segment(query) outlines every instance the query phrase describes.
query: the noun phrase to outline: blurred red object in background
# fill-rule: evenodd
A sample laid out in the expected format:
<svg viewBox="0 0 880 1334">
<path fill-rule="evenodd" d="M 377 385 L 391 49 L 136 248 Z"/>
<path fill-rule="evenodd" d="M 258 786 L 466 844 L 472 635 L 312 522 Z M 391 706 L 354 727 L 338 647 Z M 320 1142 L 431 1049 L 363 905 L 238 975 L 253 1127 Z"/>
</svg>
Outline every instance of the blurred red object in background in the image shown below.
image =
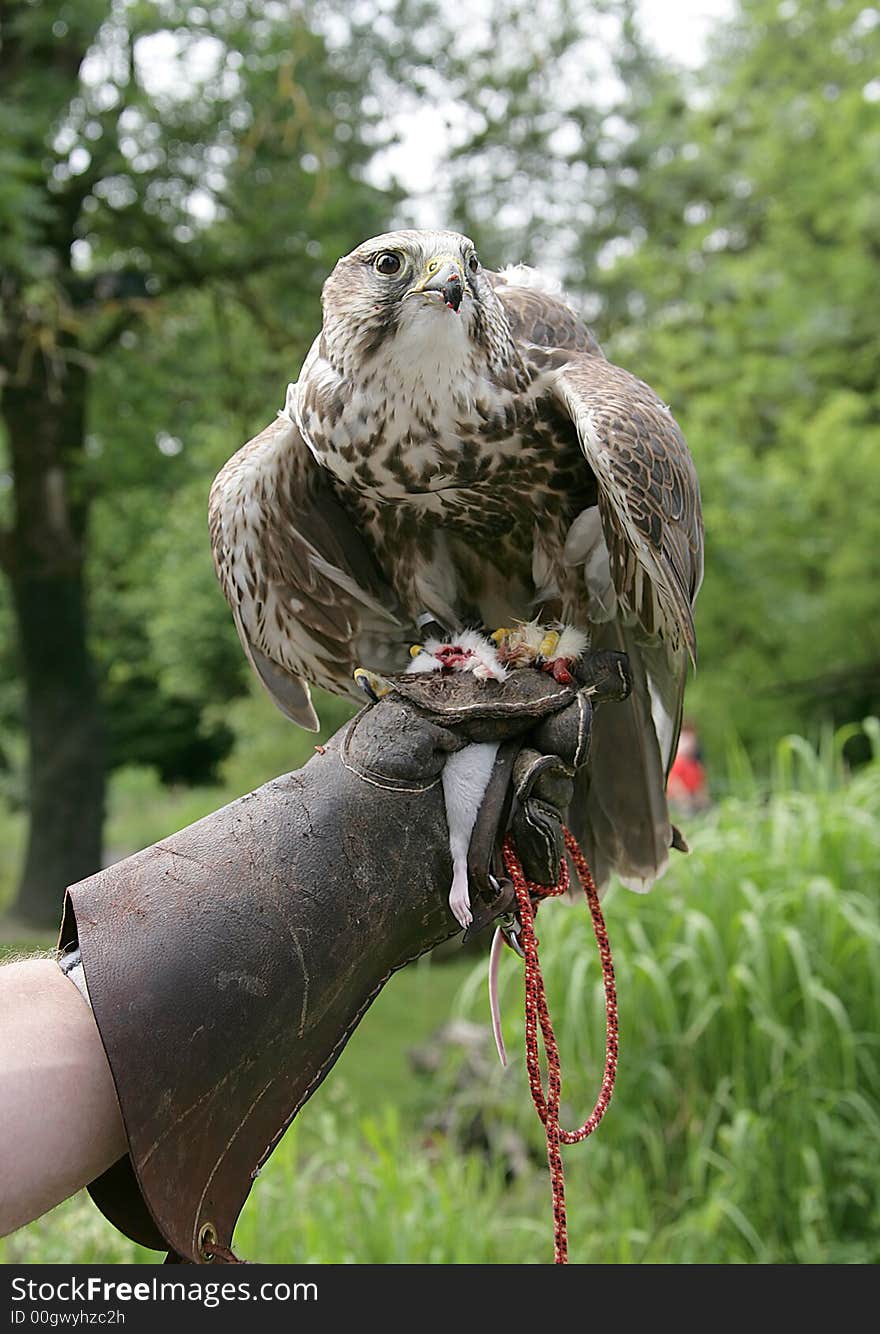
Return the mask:
<svg viewBox="0 0 880 1334">
<path fill-rule="evenodd" d="M 701 755 L 697 731 L 693 724 L 686 722 L 682 726 L 677 752 L 667 780 L 667 795 L 671 803 L 689 813 L 704 809 L 708 806 L 710 800 L 706 770 Z"/>
</svg>

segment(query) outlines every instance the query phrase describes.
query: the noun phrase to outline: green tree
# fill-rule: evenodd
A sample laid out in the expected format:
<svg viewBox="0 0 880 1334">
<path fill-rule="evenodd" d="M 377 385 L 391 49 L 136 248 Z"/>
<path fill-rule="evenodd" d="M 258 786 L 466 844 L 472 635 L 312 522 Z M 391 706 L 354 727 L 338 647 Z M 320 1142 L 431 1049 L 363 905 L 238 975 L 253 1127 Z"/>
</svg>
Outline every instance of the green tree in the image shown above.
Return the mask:
<svg viewBox="0 0 880 1334">
<path fill-rule="evenodd" d="M 204 9 L 159 0 L 128 4 L 4 0 L 0 8 L 0 88 L 3 94 L 0 196 L 0 298 L 0 412 L 14 486 L 1 551 L 11 595 L 26 693 L 31 833 L 16 907 L 34 922 L 55 920 L 62 889 L 99 866 L 107 748 L 87 613 L 88 540 L 94 496 L 111 491 L 123 507 L 138 490 L 133 473 L 151 488 L 163 457 L 154 444 L 188 429 L 185 409 L 169 432 L 167 409 L 186 407 L 182 397 L 162 401 L 155 384 L 138 378 L 135 338 L 141 326 L 172 328 L 171 307 L 185 291 L 217 291 L 228 312 L 231 295 L 263 325 L 259 275 L 281 275 L 273 315 L 296 344 L 320 286 L 322 253 L 338 254 L 384 217 L 388 202 L 360 177 L 368 154 L 362 85 L 338 62 L 327 61 L 325 44 L 298 13 L 259 2 Z M 95 386 L 111 360 L 125 381 L 100 427 Z M 126 541 L 137 540 L 137 503 L 127 507 Z M 188 349 L 177 383 L 205 360 Z M 190 410 L 205 410 L 199 394 L 188 395 Z"/>
<path fill-rule="evenodd" d="M 707 529 L 707 575 L 697 614 L 702 664 L 689 699 L 716 743 L 733 727 L 759 752 L 786 730 L 812 730 L 820 720 L 851 721 L 880 706 L 880 637 L 875 616 L 878 559 L 875 526 L 880 490 L 876 453 L 880 429 L 880 337 L 874 296 L 880 232 L 880 23 L 876 12 L 853 0 L 818 6 L 803 0 L 743 0 L 734 21 L 719 30 L 712 59 L 696 76 L 695 97 L 677 102 L 658 96 L 644 102 L 643 132 L 632 146 L 627 243 L 600 277 L 614 315 L 609 350 L 659 387 L 685 425 L 702 479 Z"/>
</svg>

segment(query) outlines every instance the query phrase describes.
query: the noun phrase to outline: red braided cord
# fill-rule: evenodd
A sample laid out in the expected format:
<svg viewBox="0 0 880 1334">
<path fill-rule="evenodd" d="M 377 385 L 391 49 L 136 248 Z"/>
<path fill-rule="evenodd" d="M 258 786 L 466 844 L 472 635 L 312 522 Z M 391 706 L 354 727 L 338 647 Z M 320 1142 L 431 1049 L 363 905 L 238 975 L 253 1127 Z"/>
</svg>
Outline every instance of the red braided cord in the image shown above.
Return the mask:
<svg viewBox="0 0 880 1334">
<path fill-rule="evenodd" d="M 569 888 L 568 865 L 563 859 L 559 880 L 555 886 L 544 886 L 527 881 L 510 835 L 504 840 L 503 857 L 517 896 L 521 925 L 520 940 L 525 957 L 525 1025 L 527 1069 L 532 1099 L 546 1130 L 554 1219 L 554 1262 L 561 1265 L 568 1262 L 567 1229 L 563 1167 L 560 1145 L 577 1143 L 589 1136 L 602 1119 L 612 1096 L 618 1059 L 618 1022 L 616 992 L 611 951 L 595 884 L 584 856 L 570 831 L 564 827 L 565 843 L 576 869 L 589 906 L 602 965 L 606 1004 L 606 1054 L 602 1086 L 593 1110 L 583 1125 L 573 1132 L 560 1127 L 561 1072 L 558 1048 L 549 1012 L 538 956 L 538 940 L 535 934 L 533 898 L 539 903 L 545 898 L 561 895 Z M 538 1023 L 541 1030 L 546 1057 L 548 1084 L 546 1095 L 542 1084 L 537 1035 Z"/>
</svg>

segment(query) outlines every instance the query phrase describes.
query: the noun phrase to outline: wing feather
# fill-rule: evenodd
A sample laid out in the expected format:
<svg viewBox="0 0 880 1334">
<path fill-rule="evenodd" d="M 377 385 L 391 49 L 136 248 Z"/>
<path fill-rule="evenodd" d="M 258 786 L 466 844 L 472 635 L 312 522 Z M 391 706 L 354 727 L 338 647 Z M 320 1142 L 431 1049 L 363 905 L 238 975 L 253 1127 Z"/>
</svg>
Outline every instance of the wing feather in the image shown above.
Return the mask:
<svg viewBox="0 0 880 1334">
<path fill-rule="evenodd" d="M 512 334 L 518 343 L 550 348 L 563 348 L 582 352 L 599 351 L 599 346 L 592 332 L 572 307 L 556 291 L 550 290 L 555 284 L 536 271 L 521 266 L 497 274 L 489 272 L 488 276 L 505 311 Z"/>
<path fill-rule="evenodd" d="M 682 642 L 694 659 L 696 651 L 692 608 L 703 572 L 703 535 L 698 481 L 687 445 L 669 409 L 646 384 L 606 360 L 590 330 L 550 281 L 537 271 L 520 267 L 490 276 L 515 338 L 528 357 L 528 347 L 552 350 L 557 367 L 555 393 L 576 426 L 582 450 L 599 486 L 599 509 L 615 592 L 649 636 L 660 635 L 674 652 Z M 589 510 L 580 517 L 582 528 L 591 526 Z M 573 545 L 583 534 L 575 534 L 573 529 Z"/>
<path fill-rule="evenodd" d="M 351 676 L 363 656 L 376 671 L 395 669 L 405 657 L 405 646 L 416 636 L 377 564 L 375 555 L 342 503 L 331 476 L 316 462 L 291 418 L 283 413 L 238 451 L 221 470 L 211 487 L 209 521 L 215 567 L 248 659 L 280 710 L 300 725 L 317 731 L 318 723 L 307 683 L 317 684 L 334 693 L 361 698 Z"/>
<path fill-rule="evenodd" d="M 570 812 L 571 828 L 582 842 L 598 886 L 605 886 L 613 869 L 629 888 L 643 892 L 667 868 L 672 834 L 665 794 L 665 773 L 661 738 L 655 720 L 656 703 L 645 659 L 633 628 L 614 620 L 595 628 L 592 645 L 598 649 L 612 648 L 627 653 L 632 684 L 631 696 L 621 703 L 598 708 L 593 719 L 590 768 L 580 771 Z"/>
<path fill-rule="evenodd" d="M 567 533 L 564 564 L 584 567 L 594 647 L 613 647 L 628 653 L 634 690 L 626 702 L 596 713 L 590 769 L 580 773 L 570 815 L 574 829 L 583 839 L 598 883 L 604 884 L 613 868 L 631 888 L 646 889 L 665 869 L 673 836 L 665 796 L 666 777 L 677 747 L 689 655 L 696 658 L 693 604 L 702 579 L 703 539 L 699 487 L 687 445 L 668 409 L 646 384 L 607 361 L 587 328 L 558 294 L 541 288 L 540 276 L 531 272 L 505 286 L 504 274 L 494 283 L 524 357 L 549 378 L 555 398 L 573 421 L 584 457 L 597 482 L 598 505 L 577 515 Z"/>
<path fill-rule="evenodd" d="M 575 424 L 583 453 L 597 480 L 601 520 L 615 589 L 621 602 L 648 634 L 664 640 L 673 656 L 683 645 L 694 662 L 696 657 L 693 605 L 703 573 L 703 533 L 698 480 L 687 445 L 667 406 L 641 381 L 598 355 L 574 355 L 555 372 L 554 391 Z"/>
</svg>

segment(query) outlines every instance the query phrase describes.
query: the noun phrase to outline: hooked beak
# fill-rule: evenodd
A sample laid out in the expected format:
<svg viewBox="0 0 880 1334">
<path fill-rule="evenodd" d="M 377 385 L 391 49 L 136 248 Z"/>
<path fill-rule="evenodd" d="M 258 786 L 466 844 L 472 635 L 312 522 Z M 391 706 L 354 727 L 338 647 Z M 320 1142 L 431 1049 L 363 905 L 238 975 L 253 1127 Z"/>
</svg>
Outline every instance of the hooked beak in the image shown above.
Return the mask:
<svg viewBox="0 0 880 1334">
<path fill-rule="evenodd" d="M 463 270 L 461 260 L 447 255 L 434 257 L 427 265 L 420 281 L 412 290 L 417 293 L 440 293 L 446 306 L 458 313 L 464 294 Z"/>
</svg>

